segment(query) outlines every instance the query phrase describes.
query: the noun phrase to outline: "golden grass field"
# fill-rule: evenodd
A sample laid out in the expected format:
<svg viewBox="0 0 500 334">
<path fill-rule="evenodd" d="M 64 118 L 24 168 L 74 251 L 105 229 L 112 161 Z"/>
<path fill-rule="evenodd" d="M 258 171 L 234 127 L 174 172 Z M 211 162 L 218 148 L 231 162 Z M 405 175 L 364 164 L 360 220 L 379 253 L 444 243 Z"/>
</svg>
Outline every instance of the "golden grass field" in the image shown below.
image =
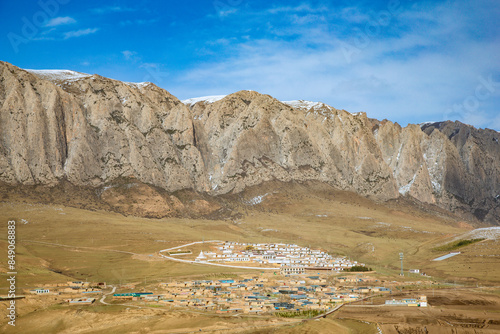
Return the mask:
<svg viewBox="0 0 500 334">
<path fill-rule="evenodd" d="M 284 242 L 319 248 L 360 261 L 375 269 L 381 278 L 393 280 L 430 280 L 442 283 L 453 282 L 473 287 L 500 285 L 500 247 L 497 241 L 484 241 L 461 248 L 462 254 L 441 262 L 430 261 L 445 253 L 434 251 L 435 247 L 445 244 L 453 238 L 474 228 L 451 215 L 433 208 L 416 205 L 403 200 L 386 203 L 378 203 L 351 193 L 336 191 L 326 186 L 319 186 L 312 191 L 305 185 L 270 184 L 249 189 L 242 194 L 226 196 L 223 200 L 233 203 L 231 207 L 236 218 L 219 220 L 176 218 L 152 219 L 141 218 L 103 211 L 92 211 L 59 205 L 38 204 L 34 202 L 6 201 L 0 203 L 0 250 L 0 268 L 4 274 L 7 270 L 7 220 L 17 220 L 17 290 L 36 288 L 40 284 L 64 282 L 72 280 L 105 281 L 109 284 L 135 283 L 139 286 L 148 286 L 171 278 L 232 276 L 255 271 L 178 263 L 159 259 L 156 251 L 194 241 L 217 239 L 246 242 Z M 216 333 L 377 333 L 376 324 L 362 322 L 359 318 L 350 316 L 342 319 L 332 317 L 304 324 L 271 317 L 231 317 L 178 311 L 145 309 L 127 309 L 122 306 L 108 306 L 96 303 L 90 306 L 67 307 L 56 300 L 27 299 L 18 301 L 19 333 L 123 333 L 123 328 L 130 333 L 166 333 L 195 331 L 199 328 Z M 399 277 L 399 252 L 405 252 L 405 274 L 411 268 L 417 268 L 433 277 L 424 279 L 420 276 Z M 267 193 L 262 203 L 255 205 L 243 204 L 253 197 Z M 0 280 L 0 289 L 6 292 L 7 280 Z M 196 254 L 202 246 L 189 247 Z M 12 330 L 4 325 L 0 331 Z"/>
</svg>

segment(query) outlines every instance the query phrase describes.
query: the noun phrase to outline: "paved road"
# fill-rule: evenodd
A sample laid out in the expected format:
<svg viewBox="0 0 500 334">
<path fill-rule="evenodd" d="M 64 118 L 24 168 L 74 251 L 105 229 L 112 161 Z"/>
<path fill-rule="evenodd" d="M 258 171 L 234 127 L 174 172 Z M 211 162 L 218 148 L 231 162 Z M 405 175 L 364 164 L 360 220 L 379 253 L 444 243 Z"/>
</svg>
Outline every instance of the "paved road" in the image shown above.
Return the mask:
<svg viewBox="0 0 500 334">
<path fill-rule="evenodd" d="M 160 252 L 168 251 L 177 249 L 193 245 L 195 244 L 206 243 L 223 242 L 219 240 L 210 240 L 208 241 L 202 241 L 194 242 L 186 244 L 179 246 L 174 247 L 162 250 Z"/>
<path fill-rule="evenodd" d="M 229 265 L 207 262 L 198 262 L 191 260 L 185 260 L 162 254 L 162 252 L 166 252 L 177 249 L 190 246 L 196 244 L 222 242 L 218 240 L 211 240 L 209 241 L 202 241 L 194 242 L 166 249 L 160 250 L 159 255 L 164 258 L 174 261 L 186 263 L 197 264 L 209 265 L 214 266 L 234 268 L 241 269 L 249 269 L 264 270 L 268 270 L 279 271 L 279 267 L 261 267 L 243 266 Z"/>
<path fill-rule="evenodd" d="M 315 320 L 322 318 L 324 318 L 329 315 L 335 312 L 345 305 L 346 304 L 340 304 L 333 309 L 325 313 L 309 319 L 304 320 L 306 321 Z"/>
<path fill-rule="evenodd" d="M 344 306 L 358 306 L 356 305 L 351 304 L 354 303 L 366 300 L 372 298 L 382 296 L 380 295 L 371 295 L 373 296 L 368 296 L 361 299 L 356 300 L 351 302 L 344 303 L 337 306 L 333 309 L 325 313 L 324 313 L 312 318 L 303 320 L 303 321 L 307 321 L 316 320 L 322 318 L 324 318 L 329 315 L 337 311 Z"/>
<path fill-rule="evenodd" d="M 106 305 L 110 305 L 110 304 L 104 301 L 104 300 L 107 295 L 113 294 L 116 290 L 116 286 L 113 286 L 113 287 L 112 291 L 102 296 L 100 300 L 101 303 Z"/>
</svg>

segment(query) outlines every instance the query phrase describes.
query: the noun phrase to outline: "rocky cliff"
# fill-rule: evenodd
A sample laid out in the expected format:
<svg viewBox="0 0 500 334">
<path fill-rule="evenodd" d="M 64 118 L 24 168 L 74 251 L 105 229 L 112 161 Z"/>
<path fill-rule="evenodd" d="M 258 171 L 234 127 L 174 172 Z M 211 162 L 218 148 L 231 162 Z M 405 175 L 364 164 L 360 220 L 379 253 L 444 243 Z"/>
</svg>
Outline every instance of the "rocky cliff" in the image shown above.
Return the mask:
<svg viewBox="0 0 500 334">
<path fill-rule="evenodd" d="M 405 196 L 436 205 L 469 217 L 496 223 L 500 216 L 500 133 L 492 130 L 479 130 L 465 124 L 448 122 L 402 127 L 391 122 L 370 119 L 363 113 L 354 114 L 322 104 L 300 101 L 280 102 L 270 96 L 251 91 L 243 91 L 214 99 L 187 100 L 183 103 L 166 91 L 150 83 L 126 83 L 102 77 L 69 71 L 26 71 L 4 62 L 0 62 L 0 182 L 6 185 L 40 185 L 53 186 L 64 180 L 76 185 L 98 188 L 103 200 L 112 202 L 118 195 L 112 185 L 115 180 L 126 177 L 171 193 L 185 189 L 212 196 L 239 192 L 248 187 L 272 180 L 302 182 L 311 180 L 325 182 L 337 188 L 351 191 L 379 200 L 387 200 Z M 175 197 L 154 199 L 167 216 L 171 211 L 168 206 L 182 205 Z"/>
</svg>

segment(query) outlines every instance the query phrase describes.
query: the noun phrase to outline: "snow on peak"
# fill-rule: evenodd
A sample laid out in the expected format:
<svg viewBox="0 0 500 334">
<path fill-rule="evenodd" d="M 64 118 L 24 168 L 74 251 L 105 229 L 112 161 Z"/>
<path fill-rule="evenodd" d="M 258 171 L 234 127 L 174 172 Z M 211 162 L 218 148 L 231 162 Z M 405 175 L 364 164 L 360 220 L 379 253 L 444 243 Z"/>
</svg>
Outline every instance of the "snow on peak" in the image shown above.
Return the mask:
<svg viewBox="0 0 500 334">
<path fill-rule="evenodd" d="M 51 81 L 73 81 L 92 76 L 92 75 L 84 73 L 74 71 L 70 70 L 37 70 L 27 69 L 25 70 L 43 79 Z"/>
<path fill-rule="evenodd" d="M 321 102 L 315 102 L 303 100 L 294 100 L 290 101 L 281 101 L 281 102 L 290 106 L 294 108 L 306 110 L 310 110 L 312 108 L 314 110 L 326 107 L 327 108 L 331 109 L 331 107 Z"/>
<path fill-rule="evenodd" d="M 198 102 L 211 103 L 213 103 L 222 99 L 227 96 L 225 95 L 217 95 L 213 96 L 208 96 L 192 98 L 180 101 L 186 105 L 192 106 Z"/>
<path fill-rule="evenodd" d="M 69 82 L 76 81 L 83 78 L 91 77 L 94 79 L 93 75 L 75 71 L 69 70 L 37 70 L 27 69 L 25 70 L 37 76 L 42 79 L 52 81 L 60 81 Z M 152 84 L 151 82 L 141 82 L 137 83 L 133 82 L 122 82 L 128 85 L 133 87 L 140 88 L 146 87 Z"/>
<path fill-rule="evenodd" d="M 149 85 L 153 83 L 149 82 L 141 82 L 137 83 L 133 82 L 123 82 L 126 84 L 130 86 L 136 87 L 139 88 L 147 87 Z"/>
<path fill-rule="evenodd" d="M 439 122 L 433 121 L 427 121 L 425 122 L 419 123 L 419 125 L 421 128 L 425 126 L 430 125 L 437 123 Z"/>
</svg>

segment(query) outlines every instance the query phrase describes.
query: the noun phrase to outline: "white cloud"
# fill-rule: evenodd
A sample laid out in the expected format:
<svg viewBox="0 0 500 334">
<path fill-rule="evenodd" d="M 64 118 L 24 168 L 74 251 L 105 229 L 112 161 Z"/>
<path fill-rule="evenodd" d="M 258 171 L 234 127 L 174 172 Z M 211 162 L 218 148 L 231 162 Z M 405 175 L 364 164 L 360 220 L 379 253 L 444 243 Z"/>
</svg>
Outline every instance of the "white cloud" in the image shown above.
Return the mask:
<svg viewBox="0 0 500 334">
<path fill-rule="evenodd" d="M 61 25 L 70 24 L 76 23 L 76 20 L 68 16 L 64 17 L 56 17 L 49 20 L 45 25 L 47 27 L 53 27 Z"/>
<path fill-rule="evenodd" d="M 243 89 L 250 89 L 271 95 L 282 100 L 305 99 L 324 102 L 338 108 L 343 108 L 351 112 L 364 111 L 371 117 L 382 119 L 386 118 L 403 123 L 407 121 L 416 123 L 429 120 L 444 120 L 449 116 L 446 111 L 456 103 L 462 103 L 467 96 L 474 93 L 480 75 L 486 76 L 492 73 L 500 73 L 500 65 L 494 55 L 500 54 L 500 41 L 496 38 L 477 38 L 471 31 L 476 32 L 474 26 L 460 19 L 463 7 L 448 8 L 446 4 L 436 5 L 423 14 L 421 8 L 403 10 L 399 16 L 392 18 L 389 25 L 381 27 L 381 33 L 370 36 L 363 47 L 359 46 L 351 62 L 347 62 L 341 47 L 341 42 L 354 43 L 350 36 L 318 26 L 306 28 L 291 26 L 281 31 L 283 38 L 254 40 L 241 43 L 219 44 L 226 48 L 224 54 L 229 56 L 216 62 L 206 63 L 180 74 L 176 79 L 177 87 L 168 86 L 168 89 L 181 98 L 228 93 Z M 479 127 L 494 126 L 499 130 L 498 97 L 492 95 L 488 101 L 480 101 L 481 112 L 459 115 L 459 120 Z M 361 12 L 350 10 L 349 21 L 364 21 Z M 273 8 L 274 12 L 292 12 L 298 10 L 287 6 L 281 9 Z M 298 35 L 288 42 L 285 36 Z M 496 119 L 489 126 L 487 119 Z"/>
<path fill-rule="evenodd" d="M 313 14 L 302 15 L 293 14 L 291 17 L 293 23 L 301 25 L 312 23 L 326 22 L 326 20 L 325 16 Z"/>
<path fill-rule="evenodd" d="M 157 63 L 143 63 L 138 67 L 142 68 L 159 69 L 161 66 L 161 64 Z"/>
<path fill-rule="evenodd" d="M 236 42 L 237 40 L 237 39 L 233 37 L 231 38 L 221 38 L 214 40 L 207 41 L 206 44 L 215 46 L 219 45 L 228 46 L 233 42 Z"/>
<path fill-rule="evenodd" d="M 142 25 L 153 24 L 159 21 L 159 19 L 138 19 L 134 20 L 128 20 L 120 21 L 120 25 L 123 26 L 134 25 Z"/>
<path fill-rule="evenodd" d="M 304 3 L 303 4 L 296 6 L 284 6 L 274 7 L 268 10 L 267 12 L 273 14 L 287 13 L 306 12 L 311 13 L 320 12 L 324 12 L 329 11 L 329 8 L 325 6 L 315 7 L 311 6 L 310 4 Z"/>
<path fill-rule="evenodd" d="M 228 16 L 237 12 L 239 10 L 236 8 L 228 8 L 226 9 L 222 9 L 217 12 L 220 17 L 224 17 Z"/>
<path fill-rule="evenodd" d="M 103 6 L 105 7 L 96 8 L 92 9 L 92 11 L 98 14 L 102 14 L 111 13 L 116 12 L 114 13 L 121 12 L 131 12 L 136 10 L 131 8 L 119 6 Z"/>
<path fill-rule="evenodd" d="M 95 33 L 100 29 L 98 28 L 89 28 L 85 29 L 82 29 L 74 31 L 71 31 L 64 33 L 64 39 L 74 38 L 75 37 L 79 37 Z"/>
<path fill-rule="evenodd" d="M 343 20 L 353 23 L 365 23 L 371 20 L 372 18 L 366 13 L 355 7 L 346 7 L 348 8 L 344 8 L 338 13 L 338 17 L 342 19 Z"/>
</svg>

